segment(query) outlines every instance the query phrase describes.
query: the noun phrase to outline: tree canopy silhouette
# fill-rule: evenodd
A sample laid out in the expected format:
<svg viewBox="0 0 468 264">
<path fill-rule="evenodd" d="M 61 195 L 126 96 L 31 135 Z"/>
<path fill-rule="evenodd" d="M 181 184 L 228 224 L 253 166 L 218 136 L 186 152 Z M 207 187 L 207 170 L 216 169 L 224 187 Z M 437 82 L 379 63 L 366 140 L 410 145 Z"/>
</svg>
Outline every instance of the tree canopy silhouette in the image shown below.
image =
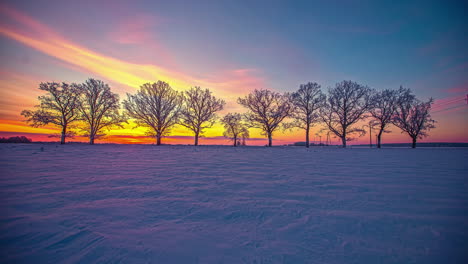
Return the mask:
<svg viewBox="0 0 468 264">
<path fill-rule="evenodd" d="M 371 106 L 369 112 L 372 118 L 372 126 L 378 126 L 377 139 L 377 148 L 381 148 L 381 138 L 383 133 L 387 133 L 391 132 L 385 129 L 392 123 L 395 114 L 398 98 L 399 93 L 403 93 L 402 88 L 399 90 L 393 90 L 387 89 L 380 91 L 373 91 L 371 97 Z"/>
<path fill-rule="evenodd" d="M 393 120 L 393 124 L 401 129 L 403 133 L 407 133 L 412 139 L 412 148 L 416 148 L 417 139 L 421 139 L 429 135 L 427 133 L 430 129 L 435 128 L 435 124 L 436 121 L 431 118 L 430 111 L 433 100 L 432 98 L 426 102 L 416 99 L 409 89 L 400 88 L 400 91 Z"/>
<path fill-rule="evenodd" d="M 156 138 L 156 144 L 161 145 L 161 138 L 169 133 L 171 127 L 177 124 L 181 105 L 182 103 L 182 97 L 178 92 L 172 89 L 168 83 L 161 81 L 154 83 L 147 83 L 142 85 L 137 93 L 133 95 L 127 93 L 127 100 L 124 100 L 123 104 L 128 116 L 134 119 L 137 125 L 148 127 L 152 129 L 152 133 Z"/>
<path fill-rule="evenodd" d="M 38 97 L 40 104 L 36 106 L 36 110 L 23 110 L 21 114 L 28 119 L 25 121 L 34 127 L 46 126 L 44 125 L 52 124 L 61 128 L 61 138 L 60 143 L 65 144 L 67 135 L 70 135 L 68 129 L 71 124 L 79 119 L 80 117 L 78 110 L 80 94 L 81 92 L 77 84 L 68 84 L 64 82 L 60 83 L 52 82 L 47 82 L 45 83 L 40 83 L 39 89 L 48 93 Z"/>
<path fill-rule="evenodd" d="M 233 145 L 235 148 L 238 144 L 240 139 L 246 140 L 245 139 L 249 138 L 249 132 L 247 126 L 243 123 L 242 116 L 241 114 L 237 113 L 228 113 L 228 114 L 224 116 L 221 122 L 224 126 L 225 130 L 223 134 L 224 136 L 225 137 L 230 139 L 233 141 Z"/>
<path fill-rule="evenodd" d="M 291 99 L 294 106 L 294 111 L 292 111 L 291 117 L 294 118 L 294 122 L 291 125 L 305 130 L 305 138 L 306 142 L 305 145 L 308 149 L 310 142 L 309 144 L 310 129 L 314 124 L 315 122 L 319 121 L 319 110 L 323 103 L 325 99 L 325 95 L 321 92 L 321 86 L 314 82 L 310 82 L 306 84 L 301 84 L 299 90 L 295 92 L 291 95 Z"/>
<path fill-rule="evenodd" d="M 293 105 L 290 100 L 289 94 L 282 94 L 268 90 L 255 90 L 244 98 L 238 98 L 238 103 L 247 108 L 248 112 L 244 115 L 250 127 L 261 128 L 264 136 L 265 134 L 268 138 L 268 146 L 272 147 L 272 134 L 278 129 L 281 122 L 293 112 Z"/>
<path fill-rule="evenodd" d="M 199 136 L 203 134 L 203 129 L 212 127 L 216 119 L 216 112 L 222 110 L 225 104 L 224 100 L 216 98 L 209 89 L 203 89 L 197 86 L 188 90 L 183 93 L 183 104 L 180 113 L 180 124 L 194 132 L 194 145 L 197 147 Z"/>
<path fill-rule="evenodd" d="M 359 121 L 365 118 L 365 114 L 370 108 L 370 99 L 371 89 L 367 87 L 351 81 L 342 81 L 333 88 L 329 89 L 327 98 L 323 106 L 320 110 L 320 114 L 322 121 L 330 131 L 342 140 L 342 145 L 345 149 L 348 141 L 352 139 L 350 136 L 357 133 L 360 135 L 366 134 L 363 129 L 353 126 Z"/>
<path fill-rule="evenodd" d="M 89 138 L 89 144 L 94 144 L 95 138 L 103 135 L 103 130 L 116 126 L 122 127 L 121 123 L 126 122 L 125 118 L 119 114 L 119 98 L 118 94 L 111 92 L 110 87 L 105 83 L 103 81 L 90 78 L 84 83 L 80 85 L 81 94 L 80 103 L 78 108 L 82 117 L 85 122 L 86 126 L 85 130 Z"/>
</svg>

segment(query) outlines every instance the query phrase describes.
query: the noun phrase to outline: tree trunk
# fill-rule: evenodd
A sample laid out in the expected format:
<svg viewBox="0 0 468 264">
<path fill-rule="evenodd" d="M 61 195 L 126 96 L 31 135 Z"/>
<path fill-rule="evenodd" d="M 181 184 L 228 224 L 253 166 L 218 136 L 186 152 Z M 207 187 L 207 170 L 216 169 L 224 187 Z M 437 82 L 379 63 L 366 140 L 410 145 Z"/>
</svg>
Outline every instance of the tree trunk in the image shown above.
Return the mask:
<svg viewBox="0 0 468 264">
<path fill-rule="evenodd" d="M 61 139 L 60 144 L 65 144 L 66 132 L 66 126 L 63 126 L 61 134 Z"/>
<path fill-rule="evenodd" d="M 237 137 L 234 137 L 234 142 L 233 146 L 236 147 L 237 145 Z"/>
<path fill-rule="evenodd" d="M 382 128 L 379 132 L 378 136 L 377 137 L 377 148 L 381 148 L 381 136 L 383 132 L 383 130 Z"/>
<path fill-rule="evenodd" d="M 159 135 L 156 135 L 156 145 L 159 145 L 157 146 L 161 145 L 161 135 L 157 134 Z"/>
<path fill-rule="evenodd" d="M 90 145 L 94 145 L 94 135 L 90 135 L 89 139 L 89 143 Z"/>
<path fill-rule="evenodd" d="M 343 132 L 343 135 L 341 139 L 342 139 L 342 147 L 345 148 L 346 148 L 347 144 L 346 137 L 346 132 Z"/>
<path fill-rule="evenodd" d="M 272 134 L 270 133 L 268 133 L 268 147 L 272 147 Z"/>
<path fill-rule="evenodd" d="M 413 137 L 412 140 L 412 148 L 416 148 L 417 137 Z"/>
<path fill-rule="evenodd" d="M 195 133 L 194 146 L 198 146 L 198 144 L 199 132 L 198 131 L 196 132 Z"/>
<path fill-rule="evenodd" d="M 344 137 L 342 137 L 342 147 L 344 148 L 348 147 L 347 146 L 346 138 Z"/>
<path fill-rule="evenodd" d="M 309 148 L 309 138 L 310 128 L 310 124 L 307 124 L 306 129 L 306 148 Z"/>
</svg>

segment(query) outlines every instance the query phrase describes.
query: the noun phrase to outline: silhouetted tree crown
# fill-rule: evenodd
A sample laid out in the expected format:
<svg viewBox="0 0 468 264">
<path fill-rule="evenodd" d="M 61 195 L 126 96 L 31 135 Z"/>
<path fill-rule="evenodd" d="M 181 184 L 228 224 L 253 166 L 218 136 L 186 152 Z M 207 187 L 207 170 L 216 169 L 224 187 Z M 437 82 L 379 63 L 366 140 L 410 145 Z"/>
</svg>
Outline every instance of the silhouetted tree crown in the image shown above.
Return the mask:
<svg viewBox="0 0 468 264">
<path fill-rule="evenodd" d="M 135 119 L 136 124 L 141 126 L 150 127 L 152 131 L 151 135 L 155 136 L 157 145 L 161 145 L 161 138 L 169 133 L 172 126 L 178 123 L 178 120 L 182 103 L 182 96 L 176 91 L 172 89 L 168 83 L 161 81 L 154 83 L 147 83 L 142 85 L 137 93 L 133 95 L 127 93 L 127 100 L 124 100 L 123 105 L 129 117 Z"/>
<path fill-rule="evenodd" d="M 34 127 L 46 126 L 44 125 L 52 124 L 61 128 L 61 144 L 65 144 L 66 138 L 69 133 L 67 130 L 71 124 L 80 118 L 78 111 L 80 92 L 81 92 L 79 88 L 75 83 L 70 85 L 64 82 L 61 83 L 51 82 L 41 83 L 39 89 L 48 93 L 38 97 L 40 104 L 36 106 L 36 110 L 25 110 L 20 113 L 28 119 L 25 121 Z"/>
<path fill-rule="evenodd" d="M 278 129 L 280 124 L 286 117 L 290 116 L 294 108 L 291 102 L 289 94 L 282 94 L 268 90 L 263 89 L 261 90 L 255 90 L 244 98 L 238 98 L 238 103 L 247 108 L 248 112 L 244 116 L 250 127 L 260 128 L 268 138 L 268 146 L 272 147 L 272 134 Z"/>
<path fill-rule="evenodd" d="M 216 119 L 216 112 L 222 110 L 225 104 L 224 100 L 216 98 L 209 89 L 203 89 L 197 86 L 188 90 L 183 93 L 183 104 L 180 113 L 180 124 L 194 132 L 194 145 L 197 146 L 199 136 L 203 134 L 203 129 L 212 127 Z"/>
<path fill-rule="evenodd" d="M 248 138 L 249 138 L 249 134 L 248 127 L 244 124 L 242 119 L 242 115 L 238 113 L 228 113 L 228 114 L 224 116 L 221 122 L 224 126 L 225 131 L 224 132 L 223 136 L 230 139 L 233 141 L 233 145 L 234 147 L 238 145 L 240 139 L 244 140 Z"/>
<path fill-rule="evenodd" d="M 89 143 L 94 144 L 95 137 L 103 135 L 103 130 L 116 126 L 122 127 L 121 123 L 126 122 L 125 118 L 119 114 L 119 98 L 118 94 L 111 92 L 110 87 L 105 83 L 99 80 L 90 78 L 84 83 L 80 85 L 81 94 L 80 103 L 78 108 L 82 117 L 85 122 L 86 126 L 85 130 L 89 138 Z"/>
<path fill-rule="evenodd" d="M 381 138 L 383 133 L 387 133 L 391 132 L 385 129 L 391 124 L 394 117 L 398 99 L 398 95 L 402 92 L 401 87 L 400 90 L 390 90 L 388 89 L 380 91 L 373 91 L 371 97 L 371 107 L 369 111 L 370 114 L 373 119 L 372 122 L 373 127 L 377 127 L 378 130 L 377 135 L 377 148 L 381 148 Z"/>
<path fill-rule="evenodd" d="M 354 126 L 357 122 L 366 118 L 365 113 L 370 109 L 371 105 L 370 97 L 371 93 L 371 89 L 367 87 L 351 81 L 343 81 L 336 84 L 334 88 L 329 89 L 327 98 L 323 106 L 320 110 L 320 115 L 322 121 L 330 131 L 342 140 L 342 146 L 346 147 L 347 141 L 352 140 L 351 135 L 356 134 L 362 135 L 366 132 L 362 129 Z"/>
<path fill-rule="evenodd" d="M 314 82 L 310 82 L 306 84 L 301 84 L 299 90 L 295 92 L 291 96 L 291 100 L 294 106 L 294 110 L 292 111 L 291 116 L 294 120 L 294 121 L 291 125 L 305 130 L 306 134 L 305 136 L 306 140 L 305 146 L 309 148 L 309 139 L 310 129 L 319 119 L 319 110 L 325 100 L 325 96 L 321 91 L 321 86 Z"/>
<path fill-rule="evenodd" d="M 416 148 L 417 139 L 421 139 L 427 136 L 427 133 L 430 129 L 435 128 L 435 123 L 436 121 L 431 118 L 430 111 L 433 100 L 432 98 L 425 102 L 416 99 L 409 89 L 400 88 L 394 117 L 392 121 L 395 126 L 399 127 L 402 131 L 407 133 L 412 139 L 412 148 Z"/>
</svg>

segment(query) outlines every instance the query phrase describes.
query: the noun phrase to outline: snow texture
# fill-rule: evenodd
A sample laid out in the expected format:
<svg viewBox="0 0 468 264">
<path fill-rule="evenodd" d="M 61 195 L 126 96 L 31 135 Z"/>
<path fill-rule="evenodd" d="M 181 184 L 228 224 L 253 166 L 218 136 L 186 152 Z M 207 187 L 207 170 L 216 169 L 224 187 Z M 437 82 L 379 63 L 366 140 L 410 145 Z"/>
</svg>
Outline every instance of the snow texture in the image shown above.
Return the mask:
<svg viewBox="0 0 468 264">
<path fill-rule="evenodd" d="M 1 262 L 8 263 L 468 263 L 464 250 L 468 249 L 468 197 L 467 170 L 468 149 L 406 149 L 324 148 L 276 147 L 271 148 L 255 147 L 200 146 L 105 145 L 1 144 L 0 149 L 1 176 L 0 181 L 0 232 Z"/>
</svg>

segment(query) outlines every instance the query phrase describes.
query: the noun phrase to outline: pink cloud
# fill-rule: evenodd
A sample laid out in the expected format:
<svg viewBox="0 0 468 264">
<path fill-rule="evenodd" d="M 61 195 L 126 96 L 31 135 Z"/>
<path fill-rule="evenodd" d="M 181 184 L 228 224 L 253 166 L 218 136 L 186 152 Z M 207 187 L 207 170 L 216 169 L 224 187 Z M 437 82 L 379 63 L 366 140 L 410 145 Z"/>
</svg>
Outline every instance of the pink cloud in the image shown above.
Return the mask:
<svg viewBox="0 0 468 264">
<path fill-rule="evenodd" d="M 468 83 L 461 85 L 457 87 L 453 87 L 445 90 L 447 91 L 445 92 L 452 93 L 468 93 Z"/>
<path fill-rule="evenodd" d="M 142 44 L 149 41 L 153 41 L 153 34 L 156 27 L 159 23 L 155 17 L 144 14 L 140 14 L 135 16 L 127 18 L 121 21 L 112 32 L 109 33 L 109 37 L 116 42 L 122 44 Z"/>
<path fill-rule="evenodd" d="M 145 13 L 140 13 L 122 18 L 107 35 L 107 38 L 113 43 L 119 44 L 121 47 L 132 48 L 130 53 L 133 60 L 144 60 L 145 63 L 149 63 L 156 58 L 160 64 L 176 69 L 177 65 L 171 52 L 164 44 L 161 35 L 158 31 L 163 24 L 167 23 L 167 19 L 150 15 Z"/>
<path fill-rule="evenodd" d="M 203 78 L 203 82 L 209 83 L 212 85 L 232 91 L 236 95 L 244 93 L 248 93 L 250 90 L 264 88 L 265 84 L 264 79 L 260 77 L 261 74 L 259 70 L 246 68 L 247 69 L 240 69 L 220 71 L 213 75 Z"/>
</svg>

